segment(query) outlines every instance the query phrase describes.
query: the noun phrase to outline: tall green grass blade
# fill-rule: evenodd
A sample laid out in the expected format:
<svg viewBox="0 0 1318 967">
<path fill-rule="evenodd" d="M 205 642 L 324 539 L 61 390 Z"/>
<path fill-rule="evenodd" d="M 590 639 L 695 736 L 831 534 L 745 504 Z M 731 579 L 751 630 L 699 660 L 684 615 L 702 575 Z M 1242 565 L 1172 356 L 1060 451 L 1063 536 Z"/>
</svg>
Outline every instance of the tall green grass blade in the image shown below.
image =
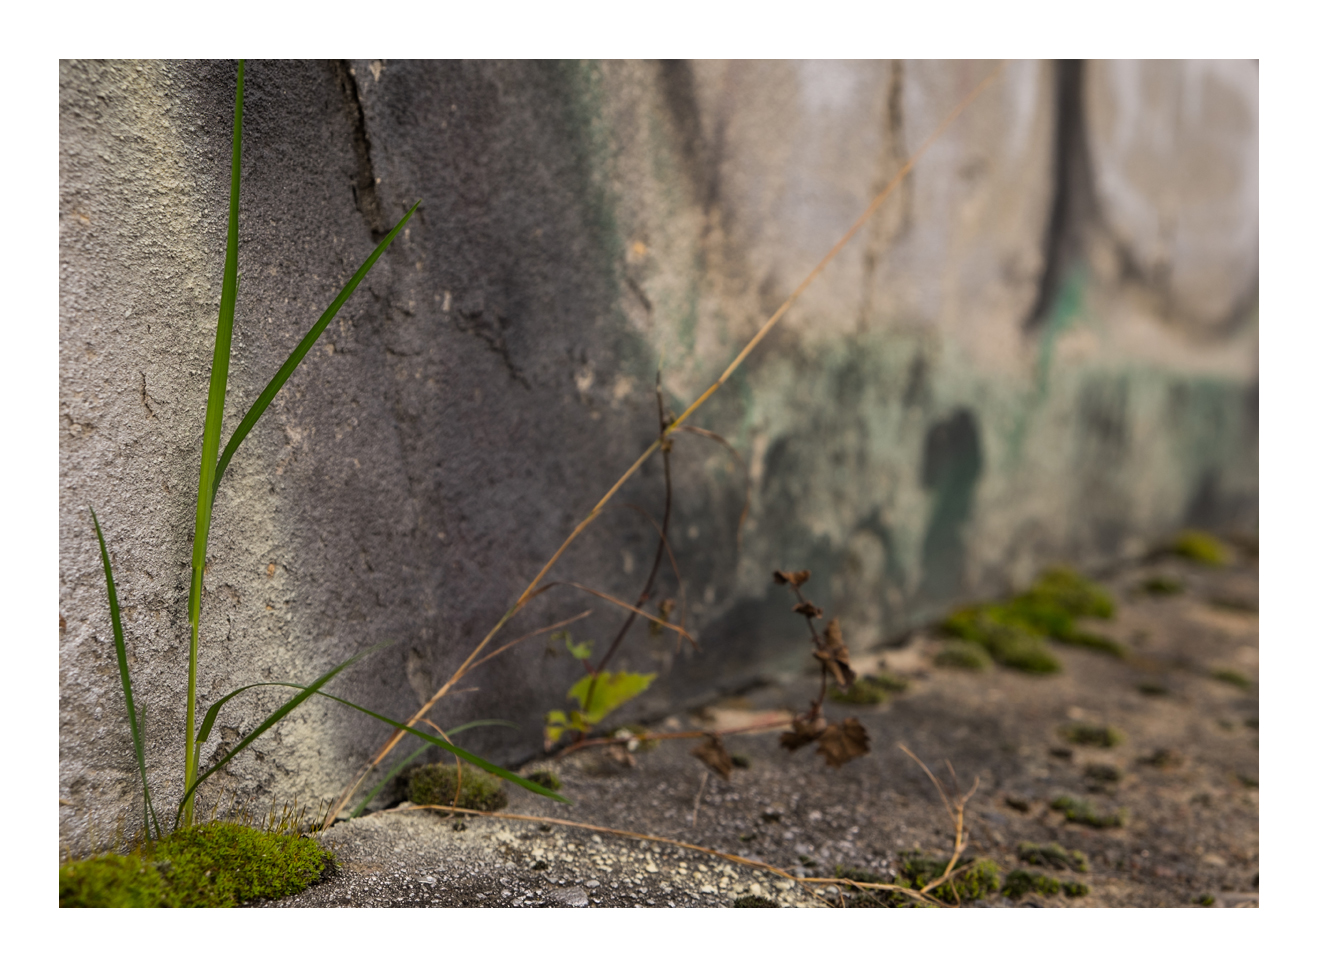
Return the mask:
<svg viewBox="0 0 1318 967">
<path fill-rule="evenodd" d="M 336 666 L 306 687 L 288 683 L 262 683 L 258 684 L 285 685 L 300 689 L 299 693 L 270 715 L 232 750 L 206 772 L 189 783 L 176 814 L 176 827 L 200 784 L 244 749 L 263 733 L 276 724 L 307 699 L 318 692 L 321 687 L 341 672 L 363 658 L 385 647 L 386 642 L 359 653 Z M 222 705 L 235 695 L 258 685 L 249 685 L 237 690 L 220 700 L 216 705 Z M 208 713 L 207 718 L 212 726 L 215 718 Z"/>
<path fill-rule="evenodd" d="M 308 686 L 284 682 L 268 682 L 245 686 L 219 700 L 217 707 L 248 688 L 264 686 L 277 686 L 300 689 L 299 694 L 279 708 L 219 761 L 193 782 L 188 788 L 178 810 L 181 816 L 185 804 L 190 801 L 197 787 L 207 778 L 233 758 L 256 738 L 288 714 L 299 704 L 314 694 L 333 700 L 425 741 L 457 756 L 486 771 L 522 787 L 532 792 L 570 805 L 569 800 L 533 782 L 489 762 L 463 749 L 337 696 L 319 691 L 322 686 L 349 665 L 384 646 L 380 645 L 359 654 L 336 667 Z M 213 727 L 214 716 L 208 712 L 206 718 Z M 475 723 L 470 723 L 465 727 L 474 727 Z"/>
<path fill-rule="evenodd" d="M 357 818 L 362 814 L 366 807 L 385 787 L 388 783 L 421 754 L 426 751 L 427 747 L 423 745 L 405 758 L 399 763 L 373 788 L 368 792 L 359 805 L 351 814 L 349 818 Z M 514 729 L 519 728 L 515 724 L 504 720 L 478 720 L 463 724 L 448 730 L 448 735 L 454 735 L 471 728 L 487 725 L 503 725 Z"/>
<path fill-rule="evenodd" d="M 99 544 L 106 581 L 116 655 L 119 669 L 121 685 L 128 713 L 131 735 L 143 785 L 144 803 L 144 828 L 149 841 L 151 837 L 151 821 L 155 822 L 156 838 L 160 838 L 161 834 L 151 801 L 145 766 L 143 731 L 139 726 L 138 717 L 133 697 L 116 586 L 108 553 L 102 531 L 93 508 L 91 512 Z"/>
<path fill-rule="evenodd" d="M 191 785 L 196 771 L 196 748 L 193 740 L 195 723 L 197 651 L 202 584 L 213 502 L 215 472 L 222 431 L 223 412 L 226 394 L 237 287 L 238 223 L 241 163 L 243 101 L 245 66 L 241 59 L 238 64 L 231 160 L 231 185 L 225 261 L 223 270 L 221 300 L 215 340 L 203 434 L 192 560 L 192 575 L 189 598 L 190 639 L 186 717 L 185 784 Z M 190 798 L 184 818 L 186 825 L 191 821 Z"/>
<path fill-rule="evenodd" d="M 379 244 L 289 356 L 252 405 L 229 440 L 217 464 L 212 486 L 211 499 L 213 503 L 221 479 L 233 455 L 237 449 L 343 305 L 415 212 L 420 204 L 420 199 Z"/>
</svg>

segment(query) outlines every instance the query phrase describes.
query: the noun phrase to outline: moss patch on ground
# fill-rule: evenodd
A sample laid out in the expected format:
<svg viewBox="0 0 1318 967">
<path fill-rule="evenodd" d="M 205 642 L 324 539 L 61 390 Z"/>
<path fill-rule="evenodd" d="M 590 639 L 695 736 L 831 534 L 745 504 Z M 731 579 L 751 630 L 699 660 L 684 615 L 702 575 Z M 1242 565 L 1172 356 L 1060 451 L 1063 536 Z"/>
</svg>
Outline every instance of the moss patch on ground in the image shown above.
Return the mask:
<svg viewBox="0 0 1318 967">
<path fill-rule="evenodd" d="M 1062 812 L 1067 821 L 1089 826 L 1098 829 L 1124 827 L 1127 822 L 1127 816 L 1124 810 L 1119 810 L 1114 814 L 1100 814 L 1092 803 L 1086 799 L 1080 799 L 1068 796 L 1061 796 L 1051 802 L 1051 808 Z"/>
<path fill-rule="evenodd" d="M 962 857 L 958 862 L 950 879 L 929 892 L 930 896 L 945 904 L 958 905 L 985 898 L 1000 888 L 999 866 L 990 859 Z M 914 850 L 900 853 L 899 874 L 891 881 L 896 885 L 920 891 L 942 876 L 947 867 L 948 858 L 930 855 Z M 908 895 L 892 891 L 854 890 L 847 897 L 848 907 L 905 907 L 926 905 Z M 862 883 L 885 883 L 884 877 L 866 871 L 839 866 L 835 871 L 836 877 Z"/>
<path fill-rule="evenodd" d="M 1123 740 L 1121 733 L 1109 726 L 1084 723 L 1073 723 L 1059 728 L 1060 734 L 1069 742 L 1079 745 L 1085 745 L 1110 748 L 1120 744 Z"/>
<path fill-rule="evenodd" d="M 259 899 L 275 899 L 296 894 L 318 881 L 333 864 L 333 855 L 309 838 L 270 833 L 237 824 L 213 822 L 187 828 L 127 855 L 110 854 L 69 862 L 60 867 L 60 907 L 229 907 Z"/>
<path fill-rule="evenodd" d="M 973 671 L 981 671 L 991 667 L 993 660 L 988 651 L 980 644 L 970 641 L 951 641 L 934 658 L 934 664 L 942 667 L 967 669 Z"/>
<path fill-rule="evenodd" d="M 890 693 L 899 693 L 905 691 L 909 683 L 905 680 L 886 673 L 875 675 L 866 675 L 856 680 L 849 689 L 843 690 L 833 688 L 829 689 L 829 697 L 834 701 L 851 704 L 876 705 L 886 701 Z"/>
<path fill-rule="evenodd" d="M 1059 870 L 1069 870 L 1080 873 L 1089 872 L 1089 863 L 1085 854 L 1078 850 L 1068 850 L 1057 843 L 1039 844 L 1024 840 L 1017 846 L 1017 856 L 1021 861 L 1038 866 L 1047 866 Z"/>
<path fill-rule="evenodd" d="M 460 773 L 457 766 L 438 764 L 428 764 L 413 770 L 409 779 L 409 800 L 416 805 L 455 805 L 461 808 L 485 811 L 496 811 L 505 807 L 508 801 L 500 779 L 473 767 L 463 768 Z"/>
<path fill-rule="evenodd" d="M 1110 619 L 1115 613 L 1114 601 L 1101 587 L 1066 568 L 1053 568 L 1044 572 L 1029 590 L 1004 602 L 972 605 L 954 612 L 943 622 L 942 630 L 951 636 L 979 644 L 998 664 L 1034 674 L 1045 674 L 1061 670 L 1060 663 L 1047 646 L 1045 639 L 1084 647 L 1121 657 L 1125 649 L 1112 639 L 1083 630 L 1076 625 L 1077 619 L 1088 617 Z"/>
<path fill-rule="evenodd" d="M 1225 544 L 1209 533 L 1195 530 L 1184 530 L 1173 541 L 1171 548 L 1174 553 L 1193 562 L 1215 567 L 1227 565 L 1232 561 L 1231 551 Z"/>
</svg>

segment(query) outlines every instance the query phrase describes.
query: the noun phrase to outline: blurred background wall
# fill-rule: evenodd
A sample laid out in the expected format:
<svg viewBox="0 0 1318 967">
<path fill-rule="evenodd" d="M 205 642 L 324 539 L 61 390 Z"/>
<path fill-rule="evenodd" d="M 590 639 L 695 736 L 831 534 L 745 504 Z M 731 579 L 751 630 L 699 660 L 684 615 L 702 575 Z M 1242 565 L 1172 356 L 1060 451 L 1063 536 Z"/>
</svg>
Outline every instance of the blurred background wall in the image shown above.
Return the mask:
<svg viewBox="0 0 1318 967">
<path fill-rule="evenodd" d="M 239 452 L 217 501 L 202 617 L 201 703 L 255 680 L 308 680 L 369 644 L 394 643 L 343 680 L 339 692 L 402 719 L 441 684 L 657 430 L 656 371 L 671 408 L 692 402 L 992 64 L 967 62 L 248 62 L 239 285 L 228 429 L 378 240 L 418 197 L 425 202 Z M 1256 533 L 1258 510 L 1258 71 L 1256 62 L 1010 62 L 693 423 L 725 437 L 742 462 L 709 438 L 679 434 L 673 450 L 673 544 L 699 653 L 635 627 L 617 666 L 663 674 L 623 717 L 649 715 L 800 666 L 806 646 L 769 577 L 775 568 L 812 568 L 811 597 L 842 622 L 853 652 L 894 639 L 958 601 L 1007 592 L 1055 561 L 1092 569 L 1145 552 L 1182 525 Z M 76 851 L 132 817 L 137 788 L 89 507 L 96 507 L 111 546 L 157 795 L 176 801 L 181 770 L 190 544 L 204 405 L 223 258 L 235 64 L 62 62 L 60 88 L 60 795 L 63 844 Z M 225 787 L 254 802 L 330 797 L 387 734 L 383 728 L 313 701 L 233 763 Z M 484 666 L 436 710 L 444 726 L 483 716 L 516 719 L 521 729 L 468 732 L 472 749 L 514 763 L 537 751 L 542 718 L 582 671 L 538 639 Z M 556 574 L 630 600 L 644 583 L 658 541 L 649 521 L 663 515 L 663 471 L 656 457 L 563 559 Z M 513 625 L 513 635 L 593 607 L 573 635 L 608 642 L 622 619 L 598 600 L 564 588 L 546 594 Z M 255 689 L 231 704 L 202 761 L 229 747 L 277 704 Z M 680 597 L 666 563 L 655 598 Z"/>
</svg>

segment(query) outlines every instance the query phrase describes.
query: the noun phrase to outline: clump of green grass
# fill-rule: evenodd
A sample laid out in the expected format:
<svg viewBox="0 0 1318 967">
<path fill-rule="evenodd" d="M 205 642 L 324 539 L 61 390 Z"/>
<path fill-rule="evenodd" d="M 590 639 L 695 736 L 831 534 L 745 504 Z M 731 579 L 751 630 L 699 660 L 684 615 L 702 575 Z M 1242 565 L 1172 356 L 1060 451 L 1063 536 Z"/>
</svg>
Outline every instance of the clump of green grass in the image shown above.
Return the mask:
<svg viewBox="0 0 1318 967">
<path fill-rule="evenodd" d="M 1168 596 L 1182 593 L 1184 589 L 1183 584 L 1177 579 L 1163 575 L 1154 575 L 1141 582 L 1139 589 L 1147 594 L 1157 596 Z"/>
<path fill-rule="evenodd" d="M 1008 874 L 1002 888 L 1003 895 L 1013 899 L 1018 899 L 1031 892 L 1044 896 L 1053 896 L 1058 894 L 1062 887 L 1061 882 L 1052 877 L 1026 869 L 1017 869 Z"/>
<path fill-rule="evenodd" d="M 1212 671 L 1211 676 L 1214 679 L 1247 691 L 1254 687 L 1254 683 L 1244 675 L 1231 669 L 1221 668 Z"/>
<path fill-rule="evenodd" d="M 1086 896 L 1091 892 L 1089 885 L 1076 881 L 1069 880 L 1062 882 L 1062 890 L 1065 895 L 1072 898 Z"/>
<path fill-rule="evenodd" d="M 980 643 L 969 641 L 951 641 L 933 658 L 934 664 L 941 667 L 958 668 L 974 671 L 982 671 L 987 669 L 994 663 L 988 651 Z"/>
<path fill-rule="evenodd" d="M 1174 553 L 1190 561 L 1214 567 L 1219 567 L 1230 563 L 1232 556 L 1228 546 L 1207 532 L 1187 529 L 1181 532 L 1173 541 L 1171 548 Z"/>
<path fill-rule="evenodd" d="M 1089 826 L 1097 829 L 1125 827 L 1128 819 L 1126 811 L 1120 808 L 1115 814 L 1100 814 L 1090 800 L 1073 798 L 1069 796 L 1061 796 L 1051 802 L 1051 808 L 1062 812 L 1067 821 Z"/>
<path fill-rule="evenodd" d="M 877 675 L 866 675 L 856 679 L 849 689 L 843 690 L 831 688 L 828 696 L 835 701 L 851 704 L 873 705 L 880 704 L 888 699 L 890 693 L 899 693 L 905 691 L 909 684 L 906 680 L 884 672 Z"/>
<path fill-rule="evenodd" d="M 1195 898 L 1194 903 L 1197 905 L 1205 907 L 1212 907 L 1216 901 L 1216 897 L 1212 894 L 1205 893 Z"/>
<path fill-rule="evenodd" d="M 112 854 L 70 862 L 60 866 L 60 907 L 229 907 L 259 899 L 273 899 L 296 894 L 319 880 L 333 864 L 333 855 L 313 840 L 292 835 L 282 835 L 232 823 L 213 822 L 186 827 L 127 856 Z"/>
<path fill-rule="evenodd" d="M 1061 736 L 1073 744 L 1103 747 L 1108 748 L 1117 746 L 1124 740 L 1120 732 L 1110 726 L 1085 723 L 1072 723 L 1058 729 Z"/>
<path fill-rule="evenodd" d="M 507 806 L 507 795 L 498 779 L 478 770 L 470 769 L 459 770 L 457 766 L 440 764 L 428 764 L 411 771 L 409 783 L 409 800 L 418 805 L 455 805 L 462 808 L 486 811 L 496 811 Z"/>
<path fill-rule="evenodd" d="M 1109 619 L 1116 613 L 1112 598 L 1098 585 L 1065 568 L 1053 568 L 1044 572 L 1027 591 L 1004 602 L 972 605 L 954 612 L 943 622 L 942 631 L 955 637 L 980 644 L 998 664 L 1035 674 L 1046 674 L 1060 670 L 1060 664 L 1045 643 L 1046 638 L 1119 656 L 1124 655 L 1124 648 L 1112 639 L 1078 628 L 1077 619 L 1087 617 Z"/>
<path fill-rule="evenodd" d="M 1017 856 L 1021 861 L 1039 866 L 1046 866 L 1059 870 L 1069 870 L 1080 873 L 1089 872 L 1089 863 L 1085 854 L 1078 850 L 1067 850 L 1058 843 L 1039 844 L 1024 840 L 1017 846 Z"/>
<path fill-rule="evenodd" d="M 733 904 L 733 908 L 778 908 L 779 904 L 766 897 L 751 894 L 736 898 Z"/>
</svg>

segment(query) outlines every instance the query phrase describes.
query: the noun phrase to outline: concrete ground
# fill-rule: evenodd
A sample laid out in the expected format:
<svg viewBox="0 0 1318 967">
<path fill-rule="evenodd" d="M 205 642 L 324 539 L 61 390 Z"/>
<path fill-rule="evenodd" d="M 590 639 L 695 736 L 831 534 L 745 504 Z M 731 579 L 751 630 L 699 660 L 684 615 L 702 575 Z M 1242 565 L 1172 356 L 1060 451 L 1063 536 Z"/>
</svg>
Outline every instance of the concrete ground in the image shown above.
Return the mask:
<svg viewBox="0 0 1318 967">
<path fill-rule="evenodd" d="M 724 781 L 691 755 L 696 740 L 673 740 L 633 752 L 631 765 L 598 748 L 524 769 L 554 768 L 572 805 L 567 807 L 510 787 L 508 813 L 569 821 L 682 841 L 769 864 L 801 877 L 831 876 L 839 865 L 890 879 L 908 849 L 947 857 L 954 829 L 929 778 L 898 746 L 903 743 L 946 780 L 949 762 L 964 789 L 980 782 L 966 809 L 967 855 L 991 858 L 1006 873 L 1029 866 L 1017 857 L 1021 842 L 1055 843 L 1088 857 L 1088 873 L 1041 871 L 1088 886 L 1084 897 L 992 894 L 972 906 L 1256 906 L 1258 902 L 1258 561 L 1244 551 L 1232 567 L 1210 568 L 1167 557 L 1123 569 L 1103 581 L 1119 603 L 1115 619 L 1090 625 L 1130 647 L 1128 660 L 1055 644 L 1064 672 L 1040 678 L 1001 668 L 978 672 L 938 667 L 932 660 L 943 644 L 929 632 L 914 635 L 899 647 L 855 657 L 858 672 L 886 671 L 909 681 L 908 689 L 877 706 L 825 705 L 830 720 L 854 714 L 871 734 L 871 752 L 835 770 L 809 747 L 791 754 L 778 746 L 777 731 L 728 735 L 726 749 L 748 763 Z M 566 906 L 715 907 L 753 896 L 784 906 L 854 906 L 855 894 L 794 880 L 685 848 L 541 821 L 439 814 L 403 806 L 335 825 L 321 837 L 337 854 L 340 868 L 320 884 L 271 906 Z M 671 716 L 654 730 L 743 727 L 782 710 L 805 708 L 818 682 L 803 636 L 801 676 Z M 1050 804 L 1060 795 L 1087 799 L 1097 815 L 1126 815 L 1125 826 L 1095 829 L 1068 819 Z M 1068 743 L 1062 731 L 1075 723 L 1109 726 L 1119 732 L 1120 744 L 1104 747 Z M 1155 595 L 1141 589 L 1152 576 L 1180 582 L 1182 593 Z"/>
</svg>

